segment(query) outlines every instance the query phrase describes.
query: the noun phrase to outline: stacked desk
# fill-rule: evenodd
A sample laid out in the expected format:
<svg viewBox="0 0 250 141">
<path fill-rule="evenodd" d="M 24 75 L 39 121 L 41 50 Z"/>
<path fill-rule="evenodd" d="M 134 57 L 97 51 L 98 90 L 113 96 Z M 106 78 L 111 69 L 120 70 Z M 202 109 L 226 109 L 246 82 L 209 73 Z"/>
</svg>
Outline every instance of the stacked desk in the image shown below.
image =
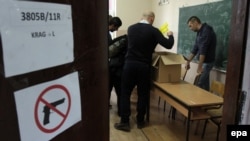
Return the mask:
<svg viewBox="0 0 250 141">
<path fill-rule="evenodd" d="M 178 111 L 184 115 L 187 119 L 187 123 L 186 140 L 187 141 L 189 140 L 189 135 L 190 121 L 195 120 L 203 119 L 207 119 L 211 117 L 205 112 L 201 110 L 203 106 L 204 107 L 216 105 L 222 105 L 223 103 L 223 98 L 220 97 L 202 89 L 192 84 L 188 83 L 184 81 L 181 81 L 177 83 L 163 83 L 153 82 L 152 89 L 152 91 L 154 94 L 159 96 L 167 102 Z"/>
</svg>

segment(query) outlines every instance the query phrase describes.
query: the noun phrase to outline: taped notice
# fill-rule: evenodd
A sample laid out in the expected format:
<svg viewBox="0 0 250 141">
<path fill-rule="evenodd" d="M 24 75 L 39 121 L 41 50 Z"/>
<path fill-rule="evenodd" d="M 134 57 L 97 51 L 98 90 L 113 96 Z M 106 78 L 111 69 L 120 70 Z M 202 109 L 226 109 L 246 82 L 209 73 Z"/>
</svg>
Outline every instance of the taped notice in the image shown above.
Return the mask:
<svg viewBox="0 0 250 141">
<path fill-rule="evenodd" d="M 71 5 L 56 4 L 39 2 L 12 1 L 0 0 L 0 29 L 1 45 L 3 52 L 4 69 L 4 73 L 5 77 L 9 77 L 56 66 L 68 63 L 73 61 L 73 35 L 72 26 Z"/>
</svg>

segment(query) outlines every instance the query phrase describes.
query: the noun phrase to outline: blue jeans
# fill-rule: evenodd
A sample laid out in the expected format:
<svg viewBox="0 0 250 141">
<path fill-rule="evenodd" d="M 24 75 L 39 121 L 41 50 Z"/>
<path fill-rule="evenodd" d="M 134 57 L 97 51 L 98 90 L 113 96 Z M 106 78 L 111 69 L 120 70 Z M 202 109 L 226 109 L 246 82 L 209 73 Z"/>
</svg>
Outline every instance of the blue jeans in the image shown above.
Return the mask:
<svg viewBox="0 0 250 141">
<path fill-rule="evenodd" d="M 200 77 L 198 84 L 199 87 L 205 90 L 209 91 L 209 86 L 210 82 L 209 78 L 210 76 L 210 72 L 212 69 L 214 65 L 214 62 L 210 62 L 212 63 L 203 63 L 203 67 L 202 65 L 203 71 Z"/>
</svg>

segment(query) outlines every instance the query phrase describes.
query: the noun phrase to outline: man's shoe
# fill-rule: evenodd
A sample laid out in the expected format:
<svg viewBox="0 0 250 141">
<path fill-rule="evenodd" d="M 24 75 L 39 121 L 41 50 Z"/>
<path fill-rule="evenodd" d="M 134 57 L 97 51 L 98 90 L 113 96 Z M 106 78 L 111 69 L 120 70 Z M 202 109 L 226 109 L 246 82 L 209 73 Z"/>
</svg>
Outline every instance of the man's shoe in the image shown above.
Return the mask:
<svg viewBox="0 0 250 141">
<path fill-rule="evenodd" d="M 145 121 L 141 122 L 137 122 L 137 128 L 140 129 L 144 128 L 146 125 Z"/>
<path fill-rule="evenodd" d="M 120 130 L 128 132 L 130 131 L 130 127 L 129 123 L 125 123 L 119 122 L 121 123 L 115 123 L 114 127 L 118 130 Z"/>
</svg>

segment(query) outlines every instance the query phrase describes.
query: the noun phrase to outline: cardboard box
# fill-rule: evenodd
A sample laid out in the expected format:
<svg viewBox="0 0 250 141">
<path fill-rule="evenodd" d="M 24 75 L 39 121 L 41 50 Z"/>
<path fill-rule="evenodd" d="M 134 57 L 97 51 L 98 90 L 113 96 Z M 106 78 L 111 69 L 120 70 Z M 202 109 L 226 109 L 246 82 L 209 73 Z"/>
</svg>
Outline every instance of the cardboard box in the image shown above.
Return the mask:
<svg viewBox="0 0 250 141">
<path fill-rule="evenodd" d="M 181 78 L 181 64 L 187 63 L 186 62 L 183 56 L 183 55 L 167 52 L 155 52 L 153 55 L 152 65 L 153 67 L 153 71 L 152 76 L 154 81 L 161 82 L 179 82 Z"/>
</svg>

